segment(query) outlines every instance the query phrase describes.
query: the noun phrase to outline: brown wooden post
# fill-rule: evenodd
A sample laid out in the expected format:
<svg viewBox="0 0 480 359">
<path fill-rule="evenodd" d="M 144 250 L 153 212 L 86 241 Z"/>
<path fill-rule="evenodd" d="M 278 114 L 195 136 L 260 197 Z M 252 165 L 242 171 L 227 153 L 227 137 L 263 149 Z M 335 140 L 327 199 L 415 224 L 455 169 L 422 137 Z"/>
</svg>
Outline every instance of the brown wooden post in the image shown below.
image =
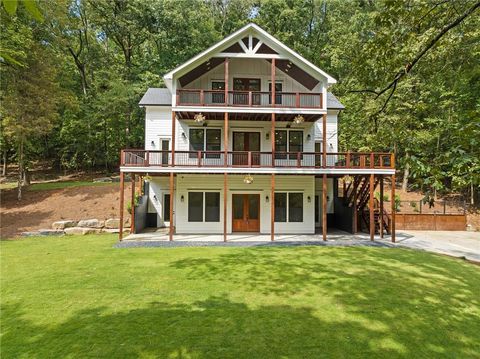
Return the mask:
<svg viewBox="0 0 480 359">
<path fill-rule="evenodd" d="M 326 128 L 327 116 L 328 115 L 324 114 L 322 120 L 322 138 L 323 144 L 322 142 L 323 161 L 323 166 L 321 166 L 325 168 L 327 163 L 327 139 Z"/>
<path fill-rule="evenodd" d="M 131 218 L 130 233 L 133 234 L 135 230 L 135 180 L 136 178 L 135 173 L 131 173 Z"/>
<path fill-rule="evenodd" d="M 271 147 L 272 157 L 271 161 L 272 167 L 275 167 L 275 127 L 276 117 L 275 113 L 272 113 L 271 116 L 271 136 L 270 134 L 271 140 Z"/>
<path fill-rule="evenodd" d="M 396 182 L 395 178 L 395 174 L 394 173 L 391 177 L 391 230 L 391 239 L 392 243 L 395 243 L 396 238 L 395 237 L 395 186 Z"/>
<path fill-rule="evenodd" d="M 170 184 L 169 182 L 170 188 L 170 219 L 169 236 L 169 240 L 171 241 L 173 240 L 174 226 L 174 220 L 173 216 L 174 210 L 173 212 L 174 200 L 174 174 L 172 171 L 170 174 Z"/>
<path fill-rule="evenodd" d="M 224 71 L 225 93 L 224 91 L 225 101 L 225 106 L 229 105 L 228 104 L 228 100 L 229 82 L 229 59 L 227 56 L 225 59 Z"/>
<path fill-rule="evenodd" d="M 384 210 L 384 199 L 383 201 L 384 193 L 384 180 L 383 176 L 380 176 L 380 212 L 379 216 L 380 226 L 379 231 L 380 229 L 380 238 L 383 238 L 384 236 L 384 218 L 383 214 Z"/>
<path fill-rule="evenodd" d="M 327 175 L 323 173 L 322 182 L 322 231 L 323 241 L 327 241 Z"/>
<path fill-rule="evenodd" d="M 227 112 L 225 112 L 224 117 L 224 166 L 227 167 L 228 165 L 228 149 L 229 143 L 228 138 L 229 121 L 229 117 Z"/>
<path fill-rule="evenodd" d="M 275 107 L 276 98 L 275 97 L 275 92 L 276 70 L 276 62 L 275 58 L 273 58 L 271 64 L 271 99 L 272 107 Z"/>
<path fill-rule="evenodd" d="M 275 220 L 275 174 L 271 174 L 271 194 L 270 198 L 271 210 L 271 241 L 274 241 L 274 230 L 275 224 L 274 226 Z"/>
<path fill-rule="evenodd" d="M 124 212 L 124 172 L 120 172 L 120 210 L 119 217 L 120 215 L 119 232 L 119 240 L 122 241 L 123 237 L 123 232 Z"/>
<path fill-rule="evenodd" d="M 370 236 L 370 240 L 373 241 L 374 239 L 375 230 L 374 215 L 374 173 L 370 174 L 369 189 L 369 218 Z"/>
<path fill-rule="evenodd" d="M 228 189 L 227 174 L 225 171 L 224 176 L 224 195 L 223 214 L 223 221 L 224 219 L 223 228 L 223 239 L 225 243 L 227 240 L 227 215 L 228 195 Z"/>
<path fill-rule="evenodd" d="M 175 166 L 175 154 L 176 140 L 175 136 L 176 118 L 176 112 L 174 111 L 172 111 L 172 125 L 171 123 L 172 129 L 171 150 L 172 155 L 171 164 L 172 162 L 172 167 Z"/>
</svg>

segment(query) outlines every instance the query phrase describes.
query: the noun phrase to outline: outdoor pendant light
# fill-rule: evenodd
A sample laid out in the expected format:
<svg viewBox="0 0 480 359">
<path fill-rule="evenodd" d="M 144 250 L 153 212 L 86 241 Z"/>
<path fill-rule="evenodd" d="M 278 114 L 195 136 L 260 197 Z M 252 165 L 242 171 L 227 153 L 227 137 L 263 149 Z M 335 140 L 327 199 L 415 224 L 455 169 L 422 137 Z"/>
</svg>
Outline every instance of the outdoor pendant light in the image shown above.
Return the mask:
<svg viewBox="0 0 480 359">
<path fill-rule="evenodd" d="M 293 122 L 293 123 L 299 125 L 297 124 L 302 124 L 305 120 L 303 116 L 302 115 L 298 115 L 294 117 Z"/>
<path fill-rule="evenodd" d="M 245 184 L 249 184 L 253 183 L 253 177 L 249 174 L 245 175 L 245 176 L 243 180 Z"/>
<path fill-rule="evenodd" d="M 205 120 L 205 116 L 201 113 L 197 113 L 199 114 L 195 114 L 194 119 L 194 121 L 198 124 L 203 124 Z"/>
</svg>

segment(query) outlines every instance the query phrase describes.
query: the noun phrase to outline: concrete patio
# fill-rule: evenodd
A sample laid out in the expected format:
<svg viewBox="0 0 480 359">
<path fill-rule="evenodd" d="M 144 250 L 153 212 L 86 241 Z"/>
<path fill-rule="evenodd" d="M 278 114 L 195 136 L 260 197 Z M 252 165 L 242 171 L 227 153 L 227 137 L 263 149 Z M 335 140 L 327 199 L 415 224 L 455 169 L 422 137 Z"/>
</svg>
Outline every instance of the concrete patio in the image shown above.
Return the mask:
<svg viewBox="0 0 480 359">
<path fill-rule="evenodd" d="M 294 246 L 311 245 L 334 246 L 364 246 L 387 247 L 403 247 L 437 253 L 465 259 L 480 263 L 480 232 L 423 231 L 397 231 L 396 238 L 396 243 L 391 243 L 391 238 L 388 234 L 382 239 L 377 235 L 374 242 L 370 241 L 368 234 L 364 233 L 352 234 L 337 230 L 329 231 L 328 240 L 324 242 L 321 234 L 280 234 L 275 236 L 275 241 L 271 242 L 269 234 L 244 233 L 228 235 L 227 242 L 223 242 L 223 234 L 174 234 L 174 241 L 169 242 L 168 229 L 158 229 L 156 230 L 148 230 L 142 233 L 129 235 L 115 246 L 122 248 L 137 247 L 187 247 L 210 246 L 239 246 L 243 247 L 260 246 Z"/>
</svg>

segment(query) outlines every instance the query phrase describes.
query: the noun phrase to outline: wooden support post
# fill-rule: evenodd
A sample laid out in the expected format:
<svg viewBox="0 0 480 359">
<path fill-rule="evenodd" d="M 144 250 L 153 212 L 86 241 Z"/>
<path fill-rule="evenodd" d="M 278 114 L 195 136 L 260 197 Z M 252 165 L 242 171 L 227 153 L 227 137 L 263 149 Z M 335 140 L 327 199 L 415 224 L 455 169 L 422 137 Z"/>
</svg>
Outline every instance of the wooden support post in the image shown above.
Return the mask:
<svg viewBox="0 0 480 359">
<path fill-rule="evenodd" d="M 380 226 L 380 238 L 382 238 L 383 240 L 384 234 L 384 214 L 383 216 L 384 210 L 384 198 L 383 200 L 384 194 L 384 180 L 383 176 L 380 176 L 380 212 L 379 216 Z"/>
<path fill-rule="evenodd" d="M 322 148 L 323 156 L 322 167 L 324 167 L 325 169 L 327 162 L 327 136 L 326 132 L 327 132 L 326 128 L 327 128 L 326 124 L 327 120 L 327 116 L 328 115 L 324 114 L 322 120 Z"/>
<path fill-rule="evenodd" d="M 390 227 L 391 235 L 391 239 L 392 243 L 395 243 L 396 238 L 395 237 L 395 186 L 396 182 L 395 178 L 395 174 L 394 173 L 391 177 L 391 229 Z"/>
<path fill-rule="evenodd" d="M 130 233 L 133 234 L 135 230 L 135 180 L 136 178 L 135 173 L 131 173 L 131 218 Z"/>
<path fill-rule="evenodd" d="M 369 228 L 370 236 L 370 240 L 373 241 L 374 239 L 375 230 L 374 215 L 374 173 L 370 174 L 369 187 L 369 224 L 370 230 Z"/>
<path fill-rule="evenodd" d="M 327 175 L 323 173 L 322 182 L 322 231 L 323 241 L 327 241 Z"/>
<path fill-rule="evenodd" d="M 120 171 L 120 210 L 119 217 L 120 215 L 119 232 L 119 240 L 122 241 L 123 237 L 123 232 L 124 212 L 124 173 Z"/>
<path fill-rule="evenodd" d="M 227 112 L 225 112 L 224 115 L 224 166 L 227 167 L 228 165 L 228 148 L 229 144 L 228 141 L 229 117 Z"/>
<path fill-rule="evenodd" d="M 271 210 L 271 241 L 274 241 L 274 230 L 275 224 L 274 226 L 275 220 L 275 174 L 271 174 L 271 194 L 270 198 Z"/>
<path fill-rule="evenodd" d="M 170 184 L 169 182 L 170 190 L 170 219 L 169 236 L 169 240 L 171 241 L 173 240 L 174 226 L 174 219 L 173 215 L 174 211 L 173 212 L 174 202 L 174 174 L 172 171 L 170 174 Z"/>
<path fill-rule="evenodd" d="M 276 100 L 275 96 L 276 92 L 275 90 L 276 72 L 276 60 L 277 59 L 273 58 L 271 64 L 271 101 L 272 107 L 275 107 Z"/>
<path fill-rule="evenodd" d="M 228 187 L 227 178 L 227 174 L 225 171 L 224 176 L 224 194 L 223 213 L 223 239 L 225 243 L 227 240 L 227 215 L 228 195 Z"/>
<path fill-rule="evenodd" d="M 175 135 L 176 117 L 176 112 L 174 111 L 172 111 L 172 125 L 171 123 L 172 129 L 171 148 L 172 157 L 171 161 L 172 167 L 175 166 L 175 157 L 176 139 Z"/>
<path fill-rule="evenodd" d="M 229 83 L 229 58 L 227 57 L 225 58 L 224 71 L 224 78 L 225 88 L 224 93 L 225 99 L 225 106 L 228 106 L 228 101 Z"/>
<path fill-rule="evenodd" d="M 272 167 L 275 167 L 275 129 L 276 117 L 275 113 L 272 113 L 271 116 L 271 136 L 270 134 L 271 140 L 271 149 L 272 157 L 271 161 Z"/>
</svg>

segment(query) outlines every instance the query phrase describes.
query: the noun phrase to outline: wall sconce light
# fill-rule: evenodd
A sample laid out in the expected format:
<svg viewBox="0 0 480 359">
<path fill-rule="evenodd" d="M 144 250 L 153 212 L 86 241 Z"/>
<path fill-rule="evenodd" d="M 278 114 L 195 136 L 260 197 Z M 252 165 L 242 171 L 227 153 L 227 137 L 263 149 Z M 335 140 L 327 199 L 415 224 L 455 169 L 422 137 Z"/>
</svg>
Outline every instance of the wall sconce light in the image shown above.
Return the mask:
<svg viewBox="0 0 480 359">
<path fill-rule="evenodd" d="M 330 200 L 328 195 L 326 196 L 327 202 Z"/>
<path fill-rule="evenodd" d="M 311 134 L 308 134 L 307 137 L 307 141 L 310 141 L 311 139 Z"/>
<path fill-rule="evenodd" d="M 286 127 L 288 130 L 291 126 L 291 124 L 287 124 Z"/>
<path fill-rule="evenodd" d="M 187 138 L 186 134 L 184 133 L 186 132 L 182 132 L 182 138 L 186 140 Z"/>
<path fill-rule="evenodd" d="M 153 198 L 155 202 L 158 202 L 158 199 L 156 195 L 154 195 Z"/>
<path fill-rule="evenodd" d="M 266 140 L 269 140 L 270 136 L 270 134 L 268 131 L 266 134 Z"/>
<path fill-rule="evenodd" d="M 307 202 L 310 203 L 311 203 L 311 198 L 309 195 L 307 198 Z"/>
<path fill-rule="evenodd" d="M 151 147 L 155 147 L 155 141 L 152 140 L 151 143 Z"/>
<path fill-rule="evenodd" d="M 266 203 L 269 203 L 269 196 L 267 195 L 265 199 L 266 199 Z"/>
<path fill-rule="evenodd" d="M 207 127 L 207 122 L 205 122 L 201 125 L 204 127 Z"/>
<path fill-rule="evenodd" d="M 184 195 L 181 195 L 180 199 L 182 203 L 183 201 L 184 203 Z"/>
</svg>

